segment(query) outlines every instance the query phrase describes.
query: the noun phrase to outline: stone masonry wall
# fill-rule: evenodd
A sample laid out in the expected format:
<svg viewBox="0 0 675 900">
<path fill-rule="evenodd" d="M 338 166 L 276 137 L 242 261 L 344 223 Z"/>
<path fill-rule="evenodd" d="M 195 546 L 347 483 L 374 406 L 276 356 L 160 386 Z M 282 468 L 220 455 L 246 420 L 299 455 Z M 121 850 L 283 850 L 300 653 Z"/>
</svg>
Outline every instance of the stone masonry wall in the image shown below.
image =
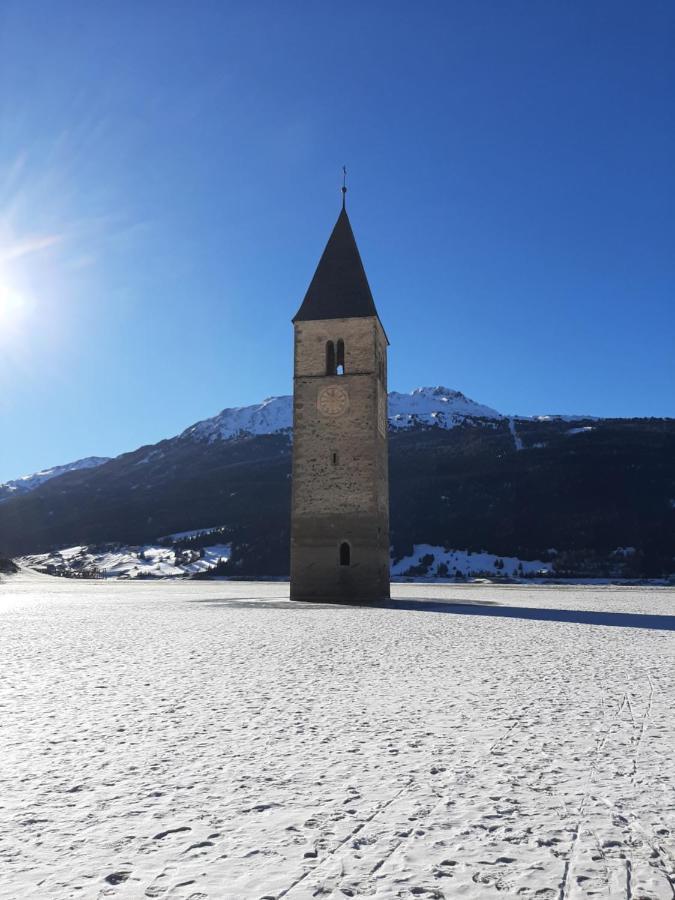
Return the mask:
<svg viewBox="0 0 675 900">
<path fill-rule="evenodd" d="M 376 317 L 297 322 L 295 330 L 294 430 L 292 507 L 291 596 L 360 597 L 388 596 L 389 563 L 387 439 L 378 427 L 378 403 L 386 402 L 386 386 L 378 377 L 378 358 L 383 359 L 386 374 L 386 338 Z M 317 406 L 318 391 L 329 385 L 341 386 L 349 393 L 349 407 L 341 416 L 333 417 L 321 413 Z M 326 341 L 345 341 L 345 375 L 326 376 Z M 339 544 L 345 539 L 352 547 L 352 565 L 339 567 Z"/>
</svg>

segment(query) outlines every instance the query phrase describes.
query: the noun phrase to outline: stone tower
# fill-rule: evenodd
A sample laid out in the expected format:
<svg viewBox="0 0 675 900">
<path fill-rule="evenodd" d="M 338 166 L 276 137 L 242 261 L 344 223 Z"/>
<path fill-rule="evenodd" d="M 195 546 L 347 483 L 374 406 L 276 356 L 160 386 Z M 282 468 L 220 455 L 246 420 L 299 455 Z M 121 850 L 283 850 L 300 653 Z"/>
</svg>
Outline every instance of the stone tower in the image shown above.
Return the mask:
<svg viewBox="0 0 675 900">
<path fill-rule="evenodd" d="M 345 206 L 343 189 L 343 206 L 299 311 L 294 318 L 293 463 L 291 541 L 291 599 L 369 601 L 389 598 L 389 519 L 387 413 L 387 339 L 375 306 Z"/>
</svg>

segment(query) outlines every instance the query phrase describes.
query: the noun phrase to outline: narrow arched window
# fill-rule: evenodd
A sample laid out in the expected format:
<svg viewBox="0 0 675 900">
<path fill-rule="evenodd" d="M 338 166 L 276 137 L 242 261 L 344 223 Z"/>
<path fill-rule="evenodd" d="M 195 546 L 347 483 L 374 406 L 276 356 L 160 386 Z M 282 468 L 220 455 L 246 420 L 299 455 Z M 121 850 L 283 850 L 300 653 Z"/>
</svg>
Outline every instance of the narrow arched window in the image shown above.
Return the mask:
<svg viewBox="0 0 675 900">
<path fill-rule="evenodd" d="M 345 358 L 344 341 L 340 338 L 337 343 L 337 365 L 336 374 L 341 375 L 345 375 Z"/>
<path fill-rule="evenodd" d="M 335 349 L 333 341 L 328 341 L 326 344 L 326 375 L 336 375 Z"/>
<path fill-rule="evenodd" d="M 339 555 L 340 561 L 340 566 L 349 566 L 350 564 L 351 549 L 348 542 L 342 542 L 340 545 Z"/>
</svg>

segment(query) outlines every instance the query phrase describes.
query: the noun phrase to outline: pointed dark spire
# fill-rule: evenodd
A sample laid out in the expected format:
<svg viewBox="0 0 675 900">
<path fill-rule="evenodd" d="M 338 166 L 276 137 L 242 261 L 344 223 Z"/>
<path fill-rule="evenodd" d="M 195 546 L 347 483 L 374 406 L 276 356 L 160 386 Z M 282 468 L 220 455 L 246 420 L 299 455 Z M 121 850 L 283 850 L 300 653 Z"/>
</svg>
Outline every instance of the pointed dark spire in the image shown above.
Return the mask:
<svg viewBox="0 0 675 900">
<path fill-rule="evenodd" d="M 377 312 L 345 206 L 346 187 L 343 183 L 343 205 L 337 220 L 301 306 L 293 321 L 378 316 Z"/>
</svg>

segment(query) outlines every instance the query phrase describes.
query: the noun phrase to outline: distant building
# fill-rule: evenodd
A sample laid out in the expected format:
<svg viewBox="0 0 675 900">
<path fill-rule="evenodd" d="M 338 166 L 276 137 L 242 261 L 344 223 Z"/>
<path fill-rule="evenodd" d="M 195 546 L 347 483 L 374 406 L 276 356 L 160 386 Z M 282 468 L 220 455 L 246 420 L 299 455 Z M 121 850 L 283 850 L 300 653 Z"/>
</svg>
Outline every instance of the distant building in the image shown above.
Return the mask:
<svg viewBox="0 0 675 900">
<path fill-rule="evenodd" d="M 294 318 L 293 468 L 291 540 L 291 599 L 368 601 L 389 598 L 389 514 L 387 418 L 387 338 L 380 321 L 345 207 L 343 187 L 343 206 L 300 309 Z"/>
</svg>

